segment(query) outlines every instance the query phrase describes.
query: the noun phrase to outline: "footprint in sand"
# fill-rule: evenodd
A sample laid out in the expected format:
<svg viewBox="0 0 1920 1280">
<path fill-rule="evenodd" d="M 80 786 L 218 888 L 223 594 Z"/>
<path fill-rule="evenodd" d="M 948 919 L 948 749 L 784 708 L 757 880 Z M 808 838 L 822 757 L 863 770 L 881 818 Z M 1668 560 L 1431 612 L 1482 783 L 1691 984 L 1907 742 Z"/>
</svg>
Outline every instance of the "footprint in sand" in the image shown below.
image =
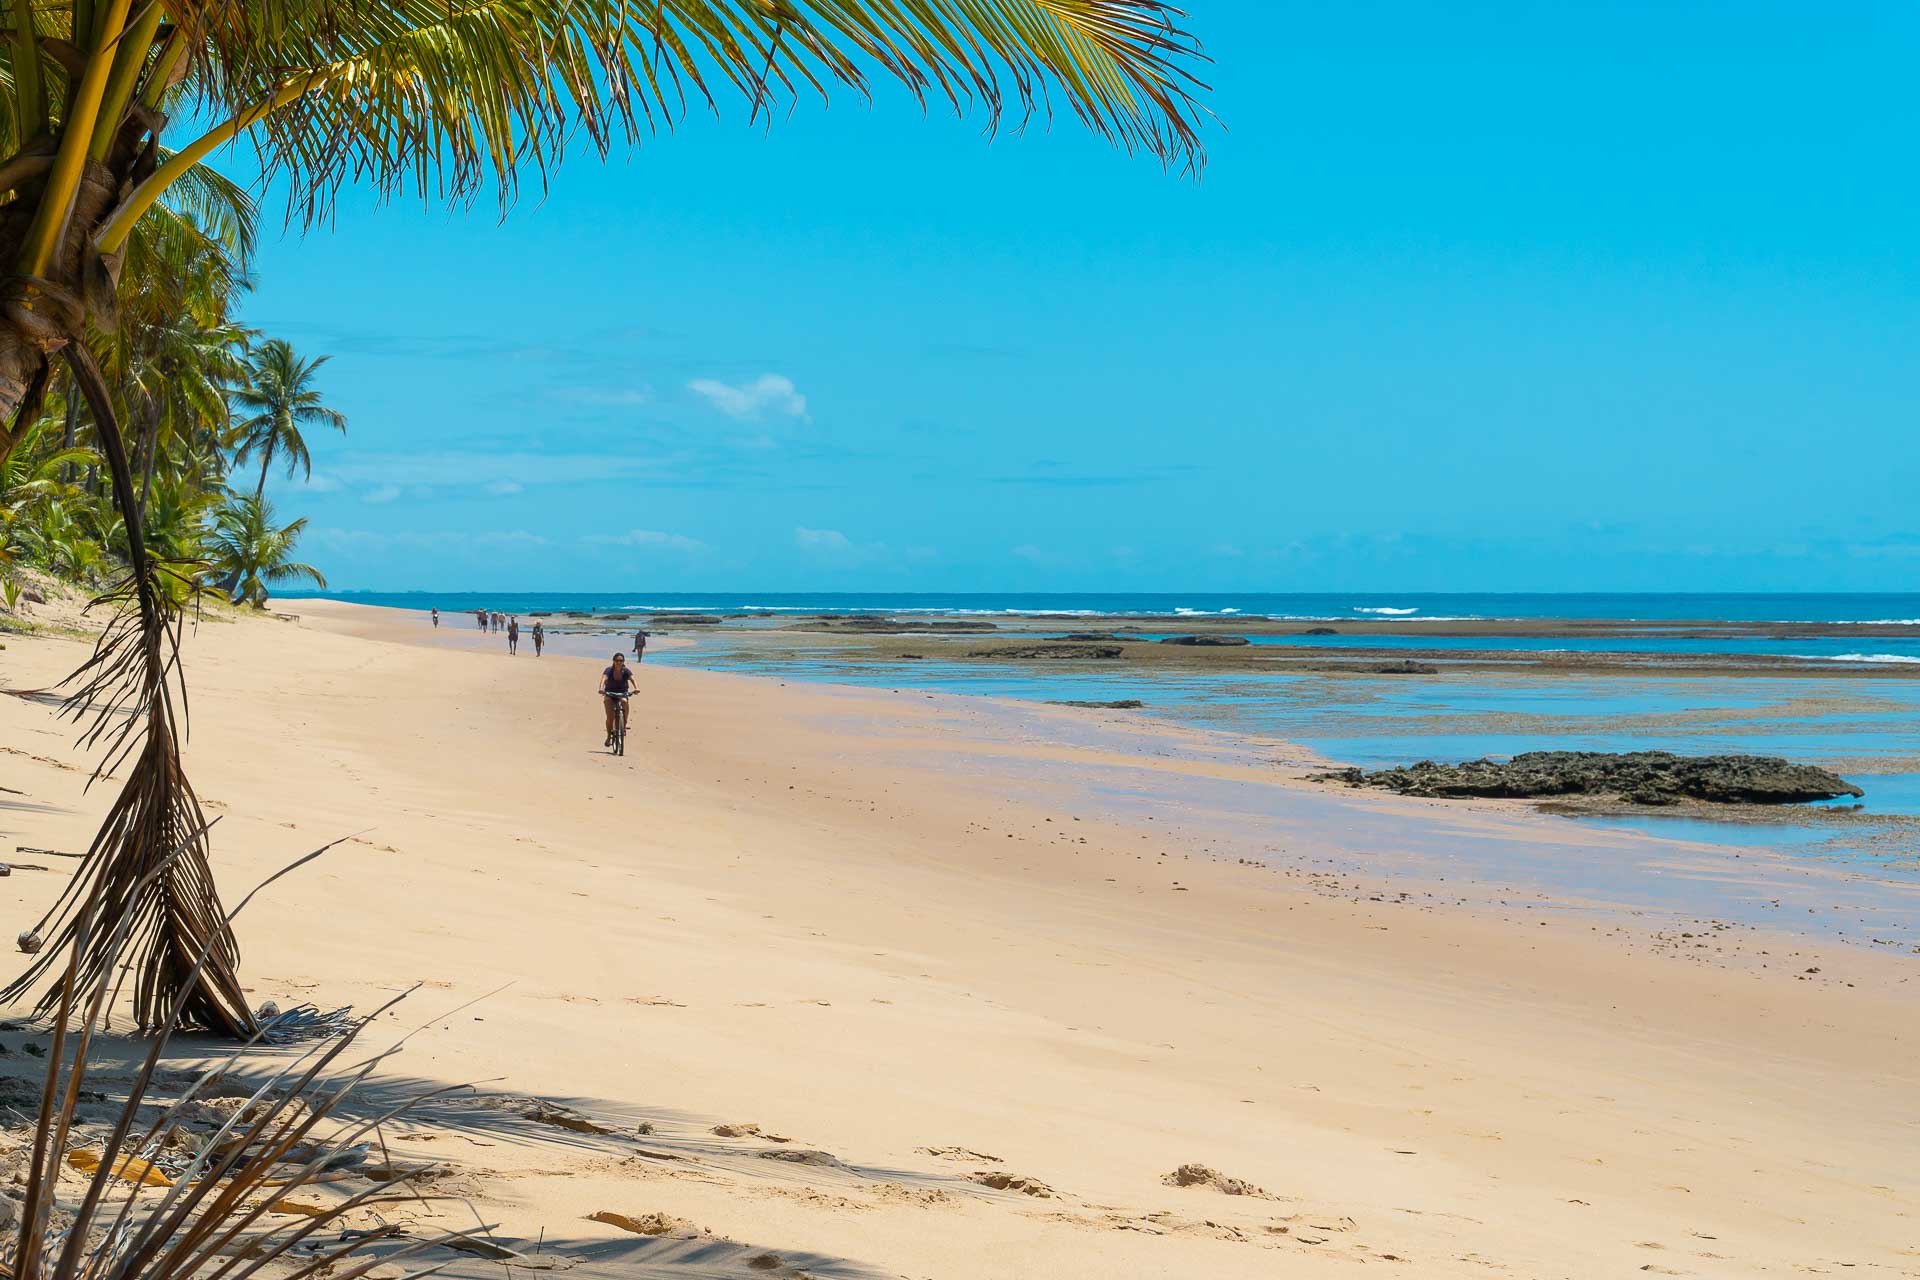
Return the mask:
<svg viewBox="0 0 1920 1280">
<path fill-rule="evenodd" d="M 1003 1163 L 1000 1157 L 957 1146 L 945 1147 L 922 1147 L 915 1149 L 924 1154 L 954 1161 Z"/>
<path fill-rule="evenodd" d="M 967 1180 L 995 1190 L 1014 1191 L 1037 1198 L 1052 1198 L 1056 1193 L 1050 1186 L 1036 1179 L 1011 1174 L 1001 1171 L 984 1171 L 970 1174 Z"/>
<path fill-rule="evenodd" d="M 607 1210 L 603 1210 L 587 1215 L 587 1220 L 602 1223 L 635 1234 L 652 1237 L 672 1236 L 690 1238 L 704 1234 L 700 1229 L 681 1219 L 657 1211 L 635 1216 Z"/>
<path fill-rule="evenodd" d="M 780 1150 L 764 1150 L 757 1153 L 760 1158 L 848 1172 L 853 1172 L 843 1161 L 827 1152 L 806 1149 L 784 1149 Z"/>
</svg>

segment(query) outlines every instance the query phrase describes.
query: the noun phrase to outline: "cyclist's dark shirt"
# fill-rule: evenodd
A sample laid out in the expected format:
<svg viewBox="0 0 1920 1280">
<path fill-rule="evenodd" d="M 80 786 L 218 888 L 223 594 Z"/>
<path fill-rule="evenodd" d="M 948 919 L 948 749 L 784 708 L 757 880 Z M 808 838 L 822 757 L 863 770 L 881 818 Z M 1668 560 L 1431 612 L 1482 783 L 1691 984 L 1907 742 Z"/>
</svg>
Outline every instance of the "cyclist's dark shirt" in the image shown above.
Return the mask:
<svg viewBox="0 0 1920 1280">
<path fill-rule="evenodd" d="M 617 670 L 612 665 L 603 670 L 606 692 L 613 693 L 626 693 L 631 692 L 634 672 L 631 667 L 623 667 Z"/>
</svg>

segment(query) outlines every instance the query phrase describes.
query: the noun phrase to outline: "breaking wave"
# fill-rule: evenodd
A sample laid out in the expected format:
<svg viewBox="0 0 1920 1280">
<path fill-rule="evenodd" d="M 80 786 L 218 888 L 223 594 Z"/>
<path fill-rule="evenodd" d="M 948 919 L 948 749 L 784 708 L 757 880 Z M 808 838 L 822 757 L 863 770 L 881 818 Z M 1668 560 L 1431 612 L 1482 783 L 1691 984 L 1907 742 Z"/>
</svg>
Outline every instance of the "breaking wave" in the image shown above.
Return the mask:
<svg viewBox="0 0 1920 1280">
<path fill-rule="evenodd" d="M 1835 655 L 1814 655 L 1798 654 L 1790 656 L 1800 659 L 1876 664 L 1920 664 L 1920 656 L 1892 654 L 1870 654 L 1855 653 Z"/>
</svg>

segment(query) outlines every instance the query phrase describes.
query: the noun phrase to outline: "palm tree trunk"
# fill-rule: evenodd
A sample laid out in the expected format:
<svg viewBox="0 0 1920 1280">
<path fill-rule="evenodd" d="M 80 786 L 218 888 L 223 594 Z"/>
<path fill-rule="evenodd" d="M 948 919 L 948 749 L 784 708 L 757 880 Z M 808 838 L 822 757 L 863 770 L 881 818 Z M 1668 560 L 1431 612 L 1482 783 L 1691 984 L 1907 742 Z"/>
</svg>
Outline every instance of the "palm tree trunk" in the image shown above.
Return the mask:
<svg viewBox="0 0 1920 1280">
<path fill-rule="evenodd" d="M 43 378 L 49 363 L 43 353 L 27 339 L 26 335 L 9 325 L 0 325 L 0 466 L 5 463 L 25 429 L 31 424 L 30 399 L 35 381 Z"/>
<path fill-rule="evenodd" d="M 161 415 L 160 406 L 151 396 L 143 396 L 143 421 L 140 445 L 143 471 L 139 507 L 142 519 L 150 499 L 157 459 L 158 433 Z"/>
<path fill-rule="evenodd" d="M 80 396 L 70 373 L 65 379 L 65 406 L 62 439 L 62 450 L 71 450 L 75 445 L 77 437 L 78 413 Z M 62 463 L 61 483 L 71 484 L 74 477 L 73 463 Z"/>
<path fill-rule="evenodd" d="M 273 440 L 269 439 L 263 450 L 261 471 L 259 481 L 256 488 L 255 501 L 263 499 L 264 487 L 272 460 L 275 446 Z"/>
</svg>

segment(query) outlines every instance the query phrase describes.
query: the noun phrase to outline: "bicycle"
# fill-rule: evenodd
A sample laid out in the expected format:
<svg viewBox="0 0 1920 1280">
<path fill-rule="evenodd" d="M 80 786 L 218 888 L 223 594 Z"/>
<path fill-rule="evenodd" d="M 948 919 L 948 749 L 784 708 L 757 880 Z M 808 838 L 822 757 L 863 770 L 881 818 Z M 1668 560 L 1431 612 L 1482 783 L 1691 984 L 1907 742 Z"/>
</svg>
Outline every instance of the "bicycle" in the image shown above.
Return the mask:
<svg viewBox="0 0 1920 1280">
<path fill-rule="evenodd" d="M 622 693 L 608 692 L 603 697 L 616 700 L 618 704 L 614 730 L 608 737 L 606 744 L 614 756 L 624 756 L 624 743 L 628 726 L 628 701 L 632 696 L 631 692 Z"/>
</svg>

